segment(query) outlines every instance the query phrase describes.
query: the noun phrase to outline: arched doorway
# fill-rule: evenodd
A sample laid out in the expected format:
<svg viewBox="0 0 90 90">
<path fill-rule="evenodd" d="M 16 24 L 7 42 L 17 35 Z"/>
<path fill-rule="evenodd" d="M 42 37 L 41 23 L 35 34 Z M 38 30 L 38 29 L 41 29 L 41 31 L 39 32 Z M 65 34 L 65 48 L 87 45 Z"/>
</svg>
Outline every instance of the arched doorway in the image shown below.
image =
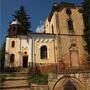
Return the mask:
<svg viewBox="0 0 90 90">
<path fill-rule="evenodd" d="M 14 63 L 15 57 L 14 53 L 13 55 L 12 53 L 10 56 L 10 63 Z"/>
<path fill-rule="evenodd" d="M 23 68 L 27 68 L 28 66 L 28 56 L 23 56 Z"/>
<path fill-rule="evenodd" d="M 15 55 L 13 54 L 11 54 L 10 57 L 10 67 L 14 67 L 16 65 L 14 63 L 15 59 Z"/>
<path fill-rule="evenodd" d="M 52 90 L 85 90 L 85 87 L 83 83 L 78 79 L 74 77 L 70 76 L 66 76 L 59 78 L 55 83 Z M 51 83 L 52 83 L 52 82 L 51 81 Z M 52 88 L 52 87 L 51 86 L 51 88 Z"/>
<path fill-rule="evenodd" d="M 70 81 L 66 81 L 68 82 L 64 85 L 64 90 L 77 90 L 74 84 L 69 80 Z"/>
</svg>

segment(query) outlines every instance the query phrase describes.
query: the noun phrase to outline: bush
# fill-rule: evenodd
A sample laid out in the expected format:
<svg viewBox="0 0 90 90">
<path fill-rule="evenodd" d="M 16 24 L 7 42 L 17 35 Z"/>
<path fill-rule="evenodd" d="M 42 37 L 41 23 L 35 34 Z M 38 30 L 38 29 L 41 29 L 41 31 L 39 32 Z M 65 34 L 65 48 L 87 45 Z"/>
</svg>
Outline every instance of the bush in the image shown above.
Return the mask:
<svg viewBox="0 0 90 90">
<path fill-rule="evenodd" d="M 29 75 L 28 80 L 30 84 L 32 83 L 41 84 L 39 85 L 43 84 L 41 85 L 47 85 L 48 83 L 48 74 L 42 74 L 37 66 L 36 66 L 32 68 L 30 68 L 29 73 Z"/>
</svg>

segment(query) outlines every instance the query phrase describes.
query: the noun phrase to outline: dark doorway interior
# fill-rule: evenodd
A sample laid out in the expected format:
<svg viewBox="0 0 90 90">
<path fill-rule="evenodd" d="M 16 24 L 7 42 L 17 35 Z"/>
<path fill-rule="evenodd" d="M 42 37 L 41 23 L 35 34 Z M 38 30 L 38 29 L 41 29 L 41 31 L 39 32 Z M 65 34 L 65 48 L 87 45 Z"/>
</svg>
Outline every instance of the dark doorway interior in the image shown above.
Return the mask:
<svg viewBox="0 0 90 90">
<path fill-rule="evenodd" d="M 23 68 L 27 68 L 28 66 L 28 56 L 23 56 Z"/>
<path fill-rule="evenodd" d="M 77 90 L 73 83 L 69 80 L 65 85 L 64 90 Z"/>
</svg>

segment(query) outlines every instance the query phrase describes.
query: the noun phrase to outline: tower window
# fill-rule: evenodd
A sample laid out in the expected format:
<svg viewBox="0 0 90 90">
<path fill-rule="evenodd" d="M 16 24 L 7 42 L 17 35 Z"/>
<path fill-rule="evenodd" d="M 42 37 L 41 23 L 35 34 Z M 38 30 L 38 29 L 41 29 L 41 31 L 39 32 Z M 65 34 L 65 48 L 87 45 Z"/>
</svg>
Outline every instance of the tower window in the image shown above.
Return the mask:
<svg viewBox="0 0 90 90">
<path fill-rule="evenodd" d="M 46 59 L 47 57 L 47 47 L 45 46 L 41 46 L 40 51 L 41 59 Z"/>
<path fill-rule="evenodd" d="M 72 14 L 71 10 L 68 8 L 67 7 L 66 12 L 69 16 L 70 15 Z"/>
<path fill-rule="evenodd" d="M 10 56 L 10 62 L 14 62 L 15 58 L 15 56 L 16 55 L 12 54 Z"/>
<path fill-rule="evenodd" d="M 10 46 L 15 47 L 15 41 L 12 41 L 12 45 Z"/>
<path fill-rule="evenodd" d="M 15 31 L 16 27 L 13 27 L 13 31 Z"/>
<path fill-rule="evenodd" d="M 73 24 L 72 20 L 68 20 L 67 22 L 68 24 L 68 28 L 70 32 L 73 31 Z"/>
</svg>

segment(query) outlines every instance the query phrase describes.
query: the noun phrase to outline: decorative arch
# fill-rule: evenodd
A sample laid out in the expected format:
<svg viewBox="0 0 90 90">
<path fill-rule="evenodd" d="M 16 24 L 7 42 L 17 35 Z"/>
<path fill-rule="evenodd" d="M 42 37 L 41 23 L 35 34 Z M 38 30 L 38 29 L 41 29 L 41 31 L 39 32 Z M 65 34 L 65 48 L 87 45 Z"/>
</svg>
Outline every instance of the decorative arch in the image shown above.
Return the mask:
<svg viewBox="0 0 90 90">
<path fill-rule="evenodd" d="M 40 51 L 40 55 L 41 59 L 47 59 L 47 47 L 48 46 L 45 45 L 41 46 Z"/>
<path fill-rule="evenodd" d="M 65 76 L 63 77 L 62 77 L 56 81 L 56 82 L 53 87 L 53 90 L 84 90 L 85 88 L 84 84 L 78 79 L 72 76 Z M 74 89 L 69 89 L 72 87 L 68 88 L 66 87 L 69 85 L 71 84 Z"/>
<path fill-rule="evenodd" d="M 39 46 L 39 50 L 41 47 L 41 46 L 45 45 L 45 47 L 46 45 L 49 50 L 49 47 L 47 43 L 41 43 Z"/>
<path fill-rule="evenodd" d="M 73 45 L 72 43 L 69 49 L 70 61 L 70 67 L 73 68 L 79 68 L 80 67 L 79 54 L 77 45 L 73 43 Z"/>
</svg>

